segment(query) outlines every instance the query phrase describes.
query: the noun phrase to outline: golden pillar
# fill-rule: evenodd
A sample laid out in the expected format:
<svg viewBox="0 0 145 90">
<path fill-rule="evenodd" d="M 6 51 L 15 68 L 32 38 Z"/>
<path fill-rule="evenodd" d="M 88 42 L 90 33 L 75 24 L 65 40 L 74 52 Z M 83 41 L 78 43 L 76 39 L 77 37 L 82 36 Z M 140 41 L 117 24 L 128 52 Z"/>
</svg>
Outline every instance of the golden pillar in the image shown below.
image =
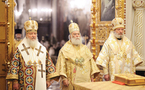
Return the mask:
<svg viewBox="0 0 145 90">
<path fill-rule="evenodd" d="M 92 0 L 92 6 L 91 10 L 92 16 L 92 21 L 90 22 L 92 22 L 90 26 L 91 28 L 91 38 L 92 36 L 91 41 L 92 51 L 94 60 L 96 60 L 96 56 L 97 58 L 96 53 L 96 40 L 97 42 L 96 37 L 96 10 L 97 12 L 96 4 L 96 0 Z"/>
</svg>

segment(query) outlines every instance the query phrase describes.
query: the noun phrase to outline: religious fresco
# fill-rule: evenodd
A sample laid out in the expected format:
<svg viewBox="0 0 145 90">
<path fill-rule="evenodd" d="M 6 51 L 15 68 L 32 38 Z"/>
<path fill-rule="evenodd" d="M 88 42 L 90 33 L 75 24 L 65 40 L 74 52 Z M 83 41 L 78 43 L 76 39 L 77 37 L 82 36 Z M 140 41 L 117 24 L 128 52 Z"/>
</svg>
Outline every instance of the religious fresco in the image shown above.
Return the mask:
<svg viewBox="0 0 145 90">
<path fill-rule="evenodd" d="M 101 9 L 100 13 L 101 11 L 101 20 L 99 21 L 112 21 L 115 17 L 115 0 L 101 0 L 101 6 L 100 4 Z"/>
</svg>

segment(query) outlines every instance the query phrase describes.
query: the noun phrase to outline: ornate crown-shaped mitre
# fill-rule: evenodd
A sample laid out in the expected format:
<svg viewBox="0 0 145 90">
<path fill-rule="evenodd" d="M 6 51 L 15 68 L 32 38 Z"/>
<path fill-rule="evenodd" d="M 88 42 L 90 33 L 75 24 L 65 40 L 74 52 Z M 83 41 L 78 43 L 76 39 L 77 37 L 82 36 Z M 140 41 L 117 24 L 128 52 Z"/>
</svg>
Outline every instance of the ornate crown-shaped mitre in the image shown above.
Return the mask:
<svg viewBox="0 0 145 90">
<path fill-rule="evenodd" d="M 32 19 L 29 20 L 24 23 L 24 29 L 26 30 L 26 34 L 28 32 L 33 32 L 31 31 L 36 32 L 37 32 L 38 28 L 38 23 L 34 20 L 30 20 Z"/>
<path fill-rule="evenodd" d="M 121 18 L 115 18 L 112 20 L 113 30 L 115 30 L 117 28 L 122 28 L 120 27 L 124 28 L 124 20 Z"/>
<path fill-rule="evenodd" d="M 73 31 L 80 31 L 78 25 L 71 20 L 71 24 L 69 26 L 69 31 L 70 35 Z"/>
</svg>

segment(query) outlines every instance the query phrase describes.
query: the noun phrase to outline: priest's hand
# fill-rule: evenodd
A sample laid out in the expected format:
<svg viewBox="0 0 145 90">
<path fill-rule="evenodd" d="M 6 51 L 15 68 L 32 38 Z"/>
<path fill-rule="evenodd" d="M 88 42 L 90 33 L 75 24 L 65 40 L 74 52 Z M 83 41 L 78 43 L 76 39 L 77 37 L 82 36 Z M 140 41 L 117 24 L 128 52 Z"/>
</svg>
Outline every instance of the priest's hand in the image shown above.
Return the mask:
<svg viewBox="0 0 145 90">
<path fill-rule="evenodd" d="M 91 82 L 95 82 L 96 81 L 92 78 L 91 77 Z"/>
<path fill-rule="evenodd" d="M 64 79 L 66 80 L 63 80 L 63 85 L 67 87 L 69 86 L 69 82 L 68 79 Z"/>
<path fill-rule="evenodd" d="M 14 83 L 13 85 L 13 89 L 15 90 L 19 90 L 19 83 Z"/>
<path fill-rule="evenodd" d="M 55 81 L 51 80 L 53 81 L 46 81 L 47 88 Z"/>
<path fill-rule="evenodd" d="M 104 79 L 107 81 L 111 80 L 110 79 L 110 78 L 109 74 L 105 74 L 107 75 L 104 75 Z"/>
</svg>

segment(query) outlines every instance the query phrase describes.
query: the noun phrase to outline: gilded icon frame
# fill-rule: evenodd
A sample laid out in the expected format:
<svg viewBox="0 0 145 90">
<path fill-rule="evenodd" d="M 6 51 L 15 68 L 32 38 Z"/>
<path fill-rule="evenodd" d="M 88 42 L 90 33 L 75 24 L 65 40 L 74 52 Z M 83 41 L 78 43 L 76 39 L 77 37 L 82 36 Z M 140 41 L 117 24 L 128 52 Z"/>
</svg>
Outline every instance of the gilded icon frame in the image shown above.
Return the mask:
<svg viewBox="0 0 145 90">
<path fill-rule="evenodd" d="M 111 20 L 109 21 L 101 21 L 101 0 L 92 0 L 92 6 L 91 10 L 92 12 L 91 17 L 92 15 L 91 26 L 90 24 L 91 28 L 91 34 L 92 32 L 91 38 L 92 38 L 91 40 L 92 52 L 95 58 L 96 59 L 99 54 L 99 53 L 101 49 L 100 47 L 103 46 L 104 43 L 108 37 L 110 33 L 111 30 L 112 32 L 112 27 Z M 114 14 L 115 18 L 118 17 L 120 17 L 124 19 L 125 27 L 126 29 L 126 0 L 116 0 L 114 1 L 115 3 L 115 12 Z"/>
</svg>

